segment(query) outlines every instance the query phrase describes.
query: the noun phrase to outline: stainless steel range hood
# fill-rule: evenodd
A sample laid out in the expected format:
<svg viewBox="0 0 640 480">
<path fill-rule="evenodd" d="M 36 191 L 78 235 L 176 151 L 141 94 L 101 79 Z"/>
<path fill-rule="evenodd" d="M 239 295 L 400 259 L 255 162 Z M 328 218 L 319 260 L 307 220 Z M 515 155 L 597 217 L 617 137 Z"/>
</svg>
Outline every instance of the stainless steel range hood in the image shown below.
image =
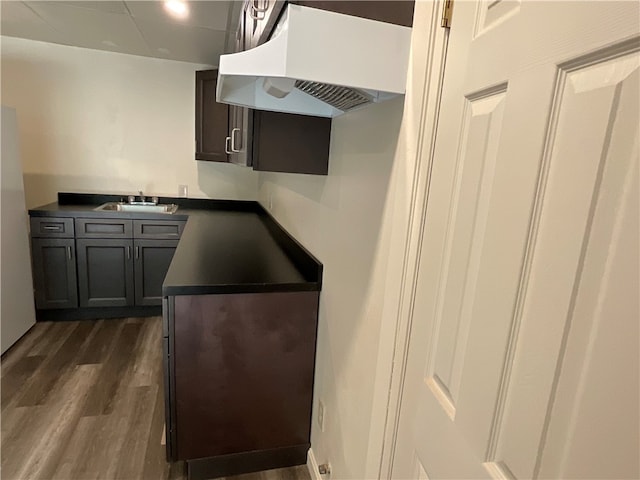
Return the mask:
<svg viewBox="0 0 640 480">
<path fill-rule="evenodd" d="M 219 102 L 243 106 L 256 109 L 330 117 L 374 103 L 383 101 L 405 93 L 411 34 L 410 28 L 297 5 L 289 4 L 269 41 L 253 49 L 220 57 L 217 96 Z"/>
</svg>

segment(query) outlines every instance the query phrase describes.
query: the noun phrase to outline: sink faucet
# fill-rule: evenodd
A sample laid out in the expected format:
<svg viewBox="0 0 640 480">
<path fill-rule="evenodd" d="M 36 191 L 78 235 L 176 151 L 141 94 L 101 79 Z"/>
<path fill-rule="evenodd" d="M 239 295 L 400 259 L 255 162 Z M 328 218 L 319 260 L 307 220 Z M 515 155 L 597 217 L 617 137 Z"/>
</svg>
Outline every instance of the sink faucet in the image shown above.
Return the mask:
<svg viewBox="0 0 640 480">
<path fill-rule="evenodd" d="M 146 199 L 145 195 L 144 195 L 142 190 L 139 191 L 140 201 L 144 203 Z"/>
</svg>

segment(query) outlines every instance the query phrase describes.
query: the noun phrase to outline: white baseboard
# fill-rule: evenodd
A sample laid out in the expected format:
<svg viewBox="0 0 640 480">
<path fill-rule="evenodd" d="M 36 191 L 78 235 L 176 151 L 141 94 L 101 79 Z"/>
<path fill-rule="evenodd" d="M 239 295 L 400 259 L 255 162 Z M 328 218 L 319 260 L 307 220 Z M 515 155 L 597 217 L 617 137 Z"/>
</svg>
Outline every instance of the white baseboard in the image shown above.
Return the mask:
<svg viewBox="0 0 640 480">
<path fill-rule="evenodd" d="M 308 450 L 307 461 L 307 467 L 309 471 L 310 476 L 312 480 L 324 480 L 322 476 L 320 475 L 317 462 L 312 449 L 311 448 Z"/>
</svg>

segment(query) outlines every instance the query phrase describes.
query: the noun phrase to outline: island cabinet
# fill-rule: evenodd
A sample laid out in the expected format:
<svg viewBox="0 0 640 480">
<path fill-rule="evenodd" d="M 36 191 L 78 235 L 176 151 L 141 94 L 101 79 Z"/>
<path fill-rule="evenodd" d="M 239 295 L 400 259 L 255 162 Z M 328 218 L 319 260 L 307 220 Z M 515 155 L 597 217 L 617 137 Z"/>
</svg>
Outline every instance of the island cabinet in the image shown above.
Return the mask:
<svg viewBox="0 0 640 480">
<path fill-rule="evenodd" d="M 310 432 L 319 292 L 315 291 L 276 292 L 197 295 L 181 295 L 166 297 L 164 307 L 164 347 L 167 456 L 170 461 L 187 460 L 190 480 L 209 478 L 294 465 L 304 464 L 310 444 Z"/>
</svg>

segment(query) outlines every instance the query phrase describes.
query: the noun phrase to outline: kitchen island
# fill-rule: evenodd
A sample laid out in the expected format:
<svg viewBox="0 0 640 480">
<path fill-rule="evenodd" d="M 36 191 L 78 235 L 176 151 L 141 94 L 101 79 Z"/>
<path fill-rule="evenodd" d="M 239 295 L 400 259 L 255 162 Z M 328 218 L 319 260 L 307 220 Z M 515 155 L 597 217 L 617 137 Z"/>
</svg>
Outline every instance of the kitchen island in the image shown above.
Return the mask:
<svg viewBox="0 0 640 480">
<path fill-rule="evenodd" d="M 305 463 L 309 445 L 319 297 L 323 266 L 293 238 L 257 202 L 161 198 L 160 203 L 172 202 L 180 206 L 174 215 L 145 213 L 95 211 L 100 203 L 121 201 L 119 196 L 60 193 L 58 202 L 30 211 L 32 218 L 45 217 L 75 220 L 97 219 L 110 226 L 114 220 L 131 220 L 135 225 L 170 226 L 170 222 L 187 222 L 174 230 L 180 236 L 162 286 L 164 380 L 167 457 L 169 461 L 187 461 L 189 478 L 204 479 Z"/>
</svg>

